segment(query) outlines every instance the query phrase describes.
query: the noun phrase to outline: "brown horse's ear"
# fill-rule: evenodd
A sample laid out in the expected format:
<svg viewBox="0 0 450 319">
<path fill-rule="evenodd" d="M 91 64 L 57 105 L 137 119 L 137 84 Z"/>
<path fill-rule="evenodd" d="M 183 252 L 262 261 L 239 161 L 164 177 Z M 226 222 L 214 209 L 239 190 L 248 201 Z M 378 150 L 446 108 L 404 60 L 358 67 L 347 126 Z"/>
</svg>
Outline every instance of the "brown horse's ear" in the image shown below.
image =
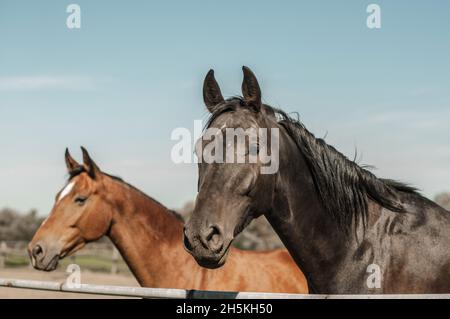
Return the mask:
<svg viewBox="0 0 450 319">
<path fill-rule="evenodd" d="M 261 90 L 255 75 L 248 67 L 244 66 L 243 67 L 244 78 L 242 85 L 242 91 L 244 99 L 247 105 L 254 107 L 256 111 L 260 111 L 262 103 L 261 100 Z"/>
<path fill-rule="evenodd" d="M 93 179 L 101 173 L 101 171 L 99 168 L 91 158 L 89 154 L 85 148 L 81 146 L 81 148 L 83 156 L 83 160 L 85 168 L 91 178 L 93 178 Z"/>
<path fill-rule="evenodd" d="M 214 76 L 214 70 L 211 69 L 207 74 L 204 81 L 203 90 L 203 94 L 204 102 L 210 112 L 213 113 L 216 106 L 220 103 L 225 102 L 223 97 L 219 86 Z"/>
<path fill-rule="evenodd" d="M 68 148 L 66 148 L 65 154 L 65 158 L 66 166 L 68 170 L 69 174 L 75 170 L 76 168 L 80 167 L 80 164 L 73 159 L 69 152 Z"/>
</svg>

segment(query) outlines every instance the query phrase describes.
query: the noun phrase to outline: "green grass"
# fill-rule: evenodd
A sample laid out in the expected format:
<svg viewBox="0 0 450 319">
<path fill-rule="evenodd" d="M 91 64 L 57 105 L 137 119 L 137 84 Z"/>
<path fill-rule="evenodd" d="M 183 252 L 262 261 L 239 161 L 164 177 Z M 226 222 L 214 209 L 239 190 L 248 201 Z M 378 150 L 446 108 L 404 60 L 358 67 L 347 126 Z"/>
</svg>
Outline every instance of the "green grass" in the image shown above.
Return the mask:
<svg viewBox="0 0 450 319">
<path fill-rule="evenodd" d="M 107 258 L 103 258 L 98 256 L 78 256 L 74 258 L 70 257 L 62 260 L 60 263 L 62 267 L 66 269 L 67 265 L 75 263 L 81 267 L 81 269 L 87 269 L 91 271 L 98 272 L 110 272 L 113 264 L 112 260 Z M 119 273 L 129 272 L 127 265 L 121 260 L 118 263 L 118 269 Z"/>
<path fill-rule="evenodd" d="M 8 267 L 21 267 L 26 266 L 29 264 L 29 260 L 28 257 L 24 256 L 19 256 L 13 255 L 15 256 L 7 256 L 7 257 L 5 261 L 5 266 Z"/>
</svg>

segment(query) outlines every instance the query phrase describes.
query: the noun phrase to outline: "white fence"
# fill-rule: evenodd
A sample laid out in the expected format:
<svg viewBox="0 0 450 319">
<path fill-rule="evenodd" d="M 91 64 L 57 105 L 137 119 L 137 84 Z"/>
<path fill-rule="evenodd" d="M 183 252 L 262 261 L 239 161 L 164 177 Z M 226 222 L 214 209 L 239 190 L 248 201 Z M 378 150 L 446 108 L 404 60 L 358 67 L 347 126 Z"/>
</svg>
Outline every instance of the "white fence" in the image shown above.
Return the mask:
<svg viewBox="0 0 450 319">
<path fill-rule="evenodd" d="M 440 294 L 374 295 L 316 295 L 294 294 L 270 293 L 234 292 L 206 291 L 193 290 L 173 289 L 133 287 L 98 285 L 82 284 L 74 286 L 63 283 L 43 281 L 37 281 L 0 278 L 0 287 L 31 289 L 37 290 L 102 295 L 142 298 L 169 299 L 450 299 L 450 294 Z"/>
<path fill-rule="evenodd" d="M 116 286 L 84 284 L 77 285 L 55 282 L 26 280 L 18 279 L 0 278 L 0 287 L 28 289 L 46 291 L 63 292 L 113 296 L 141 298 L 174 299 L 281 299 L 406 299 L 450 299 L 450 294 L 430 294 L 386 295 L 317 295 L 266 293 L 240 292 L 205 291 L 195 290 L 171 289 Z M 111 272 L 114 274 L 118 272 L 118 268 L 120 257 L 110 244 L 105 243 L 103 244 L 91 245 L 89 249 L 84 250 L 85 256 L 102 256 L 111 261 Z M 5 262 L 8 257 L 25 255 L 26 251 L 21 242 L 16 243 L 0 243 L 0 269 L 5 266 Z"/>
</svg>

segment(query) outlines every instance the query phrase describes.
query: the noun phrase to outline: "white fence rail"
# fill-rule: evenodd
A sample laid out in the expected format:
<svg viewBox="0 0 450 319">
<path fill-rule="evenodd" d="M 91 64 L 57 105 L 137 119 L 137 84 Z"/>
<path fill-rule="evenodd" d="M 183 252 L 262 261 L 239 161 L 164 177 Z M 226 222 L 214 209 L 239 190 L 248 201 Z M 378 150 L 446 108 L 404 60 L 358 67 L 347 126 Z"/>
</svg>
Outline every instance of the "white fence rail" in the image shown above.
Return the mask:
<svg viewBox="0 0 450 319">
<path fill-rule="evenodd" d="M 44 281 L 38 281 L 0 278 L 0 287 L 17 288 L 50 291 L 76 293 L 129 297 L 142 298 L 171 299 L 406 299 L 450 299 L 450 294 L 435 294 L 379 295 L 315 295 L 293 294 L 271 293 L 233 292 L 207 291 L 174 289 L 151 288 L 118 286 L 98 285 L 82 284 L 75 286 L 63 283 Z"/>
</svg>

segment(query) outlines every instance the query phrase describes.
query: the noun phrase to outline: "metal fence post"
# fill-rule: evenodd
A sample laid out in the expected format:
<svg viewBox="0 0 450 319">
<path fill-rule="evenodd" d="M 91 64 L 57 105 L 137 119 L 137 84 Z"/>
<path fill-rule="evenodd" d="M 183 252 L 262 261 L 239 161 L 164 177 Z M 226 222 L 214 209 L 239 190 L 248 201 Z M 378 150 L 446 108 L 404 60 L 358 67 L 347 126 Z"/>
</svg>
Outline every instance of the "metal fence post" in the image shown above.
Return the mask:
<svg viewBox="0 0 450 319">
<path fill-rule="evenodd" d="M 7 247 L 6 242 L 2 241 L 0 244 L 0 268 L 5 268 L 6 258 L 7 251 Z"/>
<path fill-rule="evenodd" d="M 118 271 L 119 255 L 118 250 L 114 247 L 113 246 L 112 255 L 112 261 L 111 270 L 111 274 L 115 275 L 119 272 Z"/>
</svg>

